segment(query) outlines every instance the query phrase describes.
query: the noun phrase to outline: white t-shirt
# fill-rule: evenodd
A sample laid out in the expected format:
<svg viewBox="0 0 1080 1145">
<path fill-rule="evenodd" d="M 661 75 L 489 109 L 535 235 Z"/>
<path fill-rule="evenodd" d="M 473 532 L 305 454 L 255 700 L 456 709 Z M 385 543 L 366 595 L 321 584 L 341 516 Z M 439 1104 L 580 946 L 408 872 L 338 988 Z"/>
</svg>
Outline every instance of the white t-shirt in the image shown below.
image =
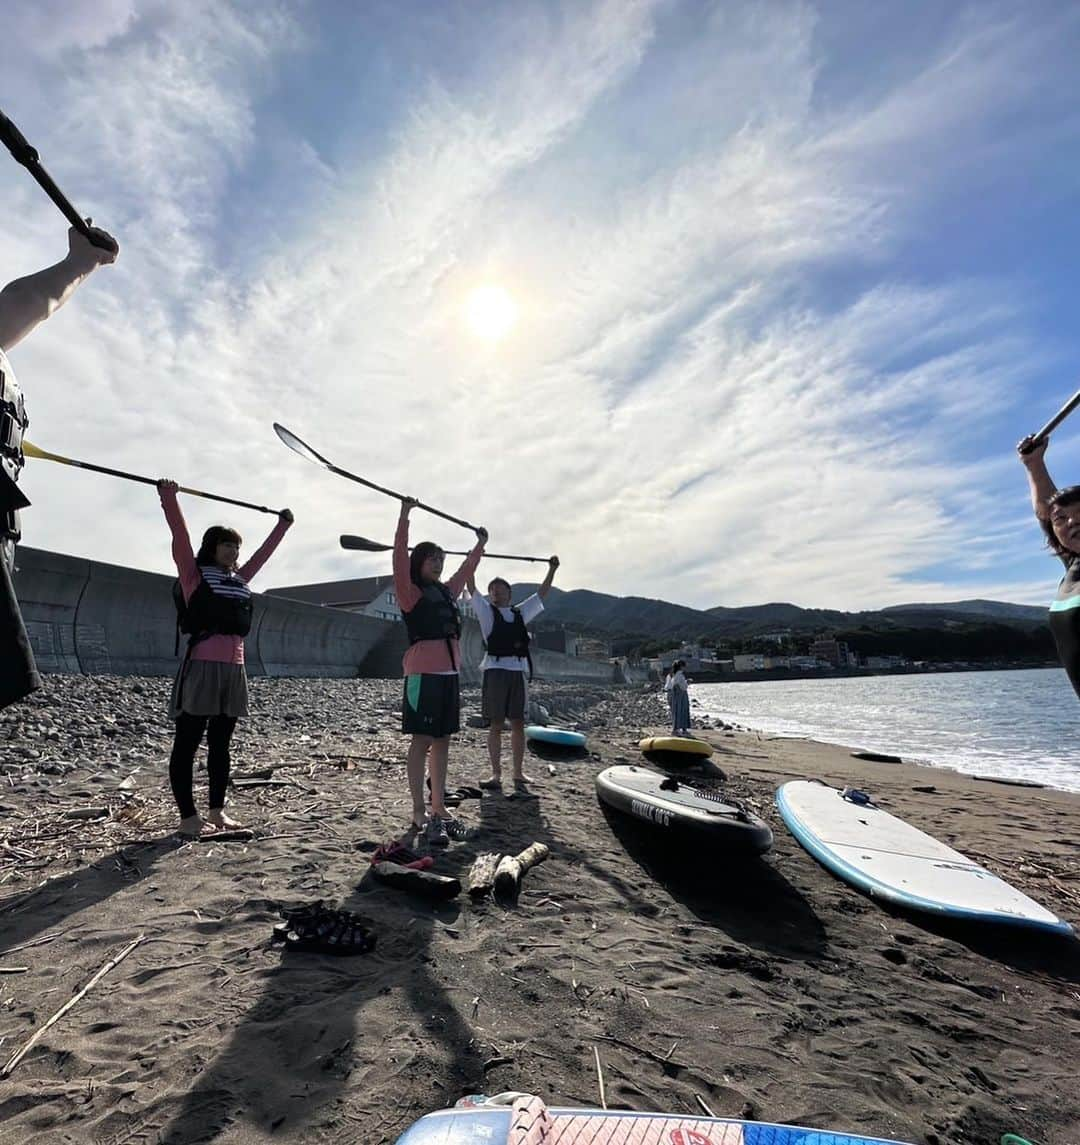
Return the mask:
<svg viewBox="0 0 1080 1145">
<path fill-rule="evenodd" d="M 486 596 L 479 593 L 469 598 L 472 608 L 479 622 L 482 634 L 485 640 L 490 636 L 494 624 L 493 607 Z M 480 666 L 481 670 L 494 669 L 528 672 L 528 660 L 524 657 L 502 657 L 485 654 Z M 517 606 L 524 622 L 528 624 L 545 609 L 540 596 L 534 593 Z M 503 619 L 509 622 L 513 622 L 513 612 L 511 608 L 505 607 L 500 609 Z"/>
</svg>

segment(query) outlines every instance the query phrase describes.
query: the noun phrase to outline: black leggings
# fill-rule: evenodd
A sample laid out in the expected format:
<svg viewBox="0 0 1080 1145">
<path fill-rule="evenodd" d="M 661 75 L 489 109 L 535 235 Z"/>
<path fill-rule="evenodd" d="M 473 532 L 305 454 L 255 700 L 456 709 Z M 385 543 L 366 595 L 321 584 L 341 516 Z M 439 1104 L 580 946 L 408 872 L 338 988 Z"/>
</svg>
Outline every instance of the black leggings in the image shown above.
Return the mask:
<svg viewBox="0 0 1080 1145">
<path fill-rule="evenodd" d="M 209 809 L 223 809 L 230 770 L 230 742 L 238 717 L 219 715 L 210 717 L 193 715 L 183 712 L 176 718 L 176 730 L 169 768 L 169 775 L 172 791 L 182 818 L 188 818 L 197 814 L 193 796 L 193 771 L 195 755 L 206 731 L 208 747 L 207 764 L 209 784 Z"/>
</svg>

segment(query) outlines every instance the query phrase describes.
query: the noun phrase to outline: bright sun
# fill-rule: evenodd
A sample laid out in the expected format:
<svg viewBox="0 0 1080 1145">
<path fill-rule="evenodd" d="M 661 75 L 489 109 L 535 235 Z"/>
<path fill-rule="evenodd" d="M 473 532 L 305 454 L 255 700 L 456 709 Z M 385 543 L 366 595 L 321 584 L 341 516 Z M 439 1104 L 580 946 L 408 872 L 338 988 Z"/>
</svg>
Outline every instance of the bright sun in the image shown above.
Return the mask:
<svg viewBox="0 0 1080 1145">
<path fill-rule="evenodd" d="M 480 337 L 493 341 L 500 340 L 508 334 L 516 323 L 518 312 L 517 306 L 510 294 L 502 287 L 495 285 L 486 285 L 475 288 L 469 295 L 466 306 L 466 318 L 473 333 Z"/>
</svg>

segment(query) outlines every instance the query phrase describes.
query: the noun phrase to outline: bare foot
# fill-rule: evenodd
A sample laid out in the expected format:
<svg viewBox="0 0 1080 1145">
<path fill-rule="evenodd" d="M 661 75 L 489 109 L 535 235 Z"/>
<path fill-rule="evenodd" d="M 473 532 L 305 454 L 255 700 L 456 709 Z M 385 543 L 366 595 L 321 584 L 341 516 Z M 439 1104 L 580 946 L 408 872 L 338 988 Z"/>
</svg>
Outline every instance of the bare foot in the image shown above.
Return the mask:
<svg viewBox="0 0 1080 1145">
<path fill-rule="evenodd" d="M 502 786 L 502 778 L 500 773 L 493 773 L 490 777 L 479 782 L 479 788 L 487 790 L 499 790 Z"/>
<path fill-rule="evenodd" d="M 243 828 L 242 824 L 225 813 L 224 809 L 218 808 L 208 810 L 205 821 L 217 828 L 222 829 L 234 830 Z"/>
<path fill-rule="evenodd" d="M 177 832 L 181 837 L 188 839 L 195 839 L 199 838 L 204 827 L 203 821 L 198 814 L 183 818 L 180 822 Z"/>
<path fill-rule="evenodd" d="M 515 773 L 513 779 L 515 786 L 523 786 L 534 782 L 533 778 L 521 772 L 519 773 Z"/>
</svg>

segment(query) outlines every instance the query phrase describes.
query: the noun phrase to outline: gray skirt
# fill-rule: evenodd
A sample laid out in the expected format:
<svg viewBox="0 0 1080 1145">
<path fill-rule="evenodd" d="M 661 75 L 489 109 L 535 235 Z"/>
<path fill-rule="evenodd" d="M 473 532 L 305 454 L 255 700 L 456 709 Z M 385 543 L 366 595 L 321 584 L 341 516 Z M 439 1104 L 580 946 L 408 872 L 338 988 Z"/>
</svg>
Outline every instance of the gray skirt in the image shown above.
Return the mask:
<svg viewBox="0 0 1080 1145">
<path fill-rule="evenodd" d="M 170 718 L 175 719 L 181 713 L 203 717 L 220 715 L 243 717 L 248 715 L 248 695 L 245 665 L 213 661 L 187 659 L 181 667 L 175 679 L 169 706 Z"/>
</svg>

